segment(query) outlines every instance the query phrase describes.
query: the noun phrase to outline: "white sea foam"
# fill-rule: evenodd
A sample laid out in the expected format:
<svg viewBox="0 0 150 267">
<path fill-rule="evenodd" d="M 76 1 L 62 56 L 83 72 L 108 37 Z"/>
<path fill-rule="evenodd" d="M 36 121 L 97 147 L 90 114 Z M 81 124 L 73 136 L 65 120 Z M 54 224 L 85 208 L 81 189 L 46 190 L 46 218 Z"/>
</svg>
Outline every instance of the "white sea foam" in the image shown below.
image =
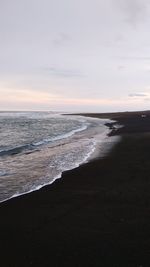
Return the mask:
<svg viewBox="0 0 150 267">
<path fill-rule="evenodd" d="M 64 134 L 60 135 L 57 136 L 52 138 L 46 139 L 44 139 L 38 142 L 34 143 L 31 144 L 34 146 L 38 146 L 49 143 L 50 142 L 61 140 L 66 138 L 70 137 L 76 133 L 79 132 L 83 131 L 87 129 L 87 125 L 85 125 L 81 127 L 77 129 L 76 129 Z"/>
<path fill-rule="evenodd" d="M 39 146 L 39 149 L 34 151 L 33 153 L 22 153 L 8 158 L 6 157 L 2 158 L 0 165 L 0 174 L 4 174 L 7 168 L 7 173 L 5 179 L 0 180 L 4 191 L 0 193 L 0 202 L 29 193 L 40 189 L 44 186 L 51 184 L 57 179 L 61 178 L 63 172 L 69 170 L 76 168 L 82 164 L 85 163 L 95 157 L 100 153 L 103 155 L 109 150 L 113 142 L 110 144 L 108 150 L 108 139 L 107 135 L 110 130 L 104 124 L 111 121 L 109 120 L 104 120 L 75 116 L 67 117 L 63 118 L 63 123 L 67 122 L 66 133 L 59 134 L 57 123 L 52 117 L 52 122 L 56 124 L 57 135 L 50 138 L 46 138 L 38 142 L 33 142 L 35 146 Z M 75 129 L 68 131 L 70 124 Z M 46 128 L 48 124 L 46 120 Z M 76 121 L 77 122 L 76 129 L 75 126 Z M 60 118 L 58 123 L 61 123 Z"/>
<path fill-rule="evenodd" d="M 69 167 L 65 168 L 54 177 L 53 178 L 53 179 L 48 182 L 48 181 L 44 183 L 44 182 L 40 184 L 36 185 L 32 185 L 31 187 L 27 189 L 27 185 L 24 189 L 26 191 L 19 193 L 21 192 L 17 192 L 11 196 L 1 201 L 0 202 L 1 203 L 2 203 L 11 199 L 14 198 L 31 193 L 35 191 L 37 191 L 46 186 L 50 185 L 56 181 L 56 180 L 61 178 L 64 171 L 67 171 L 72 170 L 79 167 L 81 165 L 86 162 L 87 162 L 88 158 L 90 158 L 90 157 L 94 151 L 95 149 L 96 142 L 93 142 L 93 146 L 89 152 L 84 157 L 81 161 L 75 162 L 74 163 L 69 169 Z M 43 176 L 41 180 L 45 181 L 45 177 L 44 178 Z"/>
</svg>

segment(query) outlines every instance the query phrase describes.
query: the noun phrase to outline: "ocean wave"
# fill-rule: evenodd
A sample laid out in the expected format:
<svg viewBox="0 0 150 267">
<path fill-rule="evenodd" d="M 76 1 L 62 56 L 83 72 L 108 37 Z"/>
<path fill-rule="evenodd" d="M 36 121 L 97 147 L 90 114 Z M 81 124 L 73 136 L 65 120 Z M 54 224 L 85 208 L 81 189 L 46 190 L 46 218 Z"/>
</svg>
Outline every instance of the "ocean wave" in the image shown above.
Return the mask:
<svg viewBox="0 0 150 267">
<path fill-rule="evenodd" d="M 22 188 L 19 192 L 19 189 L 17 192 L 10 196 L 1 200 L 0 199 L 0 203 L 4 202 L 13 198 L 19 197 L 19 196 L 28 194 L 33 192 L 39 190 L 44 187 L 50 185 L 56 181 L 56 180 L 61 178 L 63 173 L 63 172 L 74 169 L 87 162 L 87 161 L 95 150 L 96 142 L 93 140 L 94 141 L 90 142 L 88 151 L 85 153 L 83 157 L 80 157 L 80 159 L 76 161 L 71 162 L 67 162 L 59 169 L 58 167 L 56 175 L 52 178 L 50 179 L 49 175 L 49 171 L 46 176 L 40 177 L 40 179 L 32 183 L 28 183 L 24 186 Z M 69 158 L 71 159 L 71 154 Z M 62 164 L 58 164 L 59 166 Z M 49 167 L 51 167 L 50 165 Z"/>
<path fill-rule="evenodd" d="M 22 153 L 24 151 L 33 151 L 34 149 L 43 145 L 45 145 L 52 142 L 57 141 L 70 137 L 76 133 L 79 132 L 83 131 L 87 129 L 88 125 L 86 124 L 79 128 L 73 130 L 67 133 L 62 134 L 54 137 L 48 138 L 46 138 L 37 142 L 33 142 L 33 143 L 20 146 L 9 149 L 0 150 L 0 157 L 7 156 L 11 156 Z"/>
<path fill-rule="evenodd" d="M 86 130 L 88 126 L 86 125 L 83 126 L 77 129 L 75 129 L 67 133 L 61 134 L 63 135 L 58 135 L 58 136 L 47 139 L 44 139 L 38 142 L 32 143 L 32 146 L 38 146 L 49 143 L 55 141 L 57 141 L 70 137 L 76 133 L 79 132 Z"/>
<path fill-rule="evenodd" d="M 22 146 L 21 146 L 13 148 L 6 150 L 8 149 L 4 150 L 1 150 L 0 152 L 0 156 L 10 156 L 15 155 L 20 153 L 24 150 L 26 150 L 30 148 L 31 150 L 31 145 L 24 145 Z"/>
<path fill-rule="evenodd" d="M 32 124 L 27 128 L 26 132 L 29 138 L 24 139 L 24 134 L 20 139 L 16 138 L 16 143 L 13 144 L 13 137 L 11 136 L 12 142 L 8 145 L 8 149 L 4 149 L 1 146 L 0 156 L 7 156 L 2 158 L 0 168 L 1 184 L 5 186 L 1 190 L 0 203 L 14 197 L 32 192 L 52 183 L 57 179 L 61 178 L 63 172 L 69 170 L 76 168 L 82 164 L 97 156 L 95 152 L 97 147 L 98 154 L 102 149 L 101 148 L 105 138 L 110 130 L 104 125 L 109 120 L 103 120 L 80 117 L 75 118 L 65 117 L 65 119 L 56 121 L 54 120 L 46 121 L 45 125 L 41 120 L 39 126 L 34 128 Z M 40 131 L 46 124 L 46 131 Z M 6 157 L 15 155 L 21 153 L 21 155 L 14 157 Z M 49 127 L 49 121 L 52 124 L 53 128 Z M 38 135 L 36 135 L 38 129 L 39 131 Z M 14 148 L 10 147 L 14 144 Z M 31 134 L 33 130 L 34 135 Z M 18 141 L 18 147 L 16 146 Z M 60 125 L 61 127 L 56 127 Z M 27 131 L 31 129 L 31 131 Z"/>
</svg>

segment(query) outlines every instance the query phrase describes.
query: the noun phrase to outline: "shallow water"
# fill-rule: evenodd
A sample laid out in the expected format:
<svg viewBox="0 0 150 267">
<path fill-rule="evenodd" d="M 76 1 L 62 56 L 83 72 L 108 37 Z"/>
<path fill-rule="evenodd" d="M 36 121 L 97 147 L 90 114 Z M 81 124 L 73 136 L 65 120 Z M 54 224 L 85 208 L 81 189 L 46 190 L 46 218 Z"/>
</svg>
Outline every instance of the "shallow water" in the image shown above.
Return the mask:
<svg viewBox="0 0 150 267">
<path fill-rule="evenodd" d="M 107 127 L 105 126 L 106 120 L 95 119 L 78 116 L 73 116 L 56 114 L 49 112 L 24 112 L 6 113 L 2 112 L 0 115 L 0 202 L 15 196 L 36 190 L 47 184 L 49 184 L 60 178 L 63 171 L 75 168 L 87 160 L 95 150 L 96 144 L 99 144 L 101 151 L 105 149 L 101 145 L 105 140 L 109 131 Z"/>
</svg>

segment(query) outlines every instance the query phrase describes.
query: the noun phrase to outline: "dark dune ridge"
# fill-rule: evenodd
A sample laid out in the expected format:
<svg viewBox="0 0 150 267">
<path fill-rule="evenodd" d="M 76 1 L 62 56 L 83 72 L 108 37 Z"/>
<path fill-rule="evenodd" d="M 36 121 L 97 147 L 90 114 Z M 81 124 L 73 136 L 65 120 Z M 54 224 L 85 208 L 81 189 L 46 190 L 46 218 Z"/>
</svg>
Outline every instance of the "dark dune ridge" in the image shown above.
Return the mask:
<svg viewBox="0 0 150 267">
<path fill-rule="evenodd" d="M 112 129 L 111 134 L 123 135 L 121 141 L 115 146 L 107 157 L 103 158 L 98 158 L 73 170 L 65 172 L 62 178 L 51 185 L 45 187 L 40 190 L 8 201 L 0 204 L 0 266 L 5 267 L 19 267 L 38 266 L 43 267 L 47 266 L 58 267 L 66 266 L 75 267 L 89 266 L 98 267 L 135 267 L 150 266 L 150 112 L 146 112 L 99 114 L 86 114 L 90 116 L 115 119 L 123 127 L 118 130 L 114 129 L 115 123 L 107 125 Z"/>
</svg>

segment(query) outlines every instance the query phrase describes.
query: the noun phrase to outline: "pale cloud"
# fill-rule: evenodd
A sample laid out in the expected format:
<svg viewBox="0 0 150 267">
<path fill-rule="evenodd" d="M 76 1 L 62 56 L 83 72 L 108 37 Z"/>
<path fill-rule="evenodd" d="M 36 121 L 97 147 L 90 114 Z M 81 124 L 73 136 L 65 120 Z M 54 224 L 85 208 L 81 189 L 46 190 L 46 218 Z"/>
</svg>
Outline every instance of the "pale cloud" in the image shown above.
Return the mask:
<svg viewBox="0 0 150 267">
<path fill-rule="evenodd" d="M 61 33 L 53 40 L 53 44 L 57 46 L 61 46 L 65 45 L 72 40 L 71 35 L 65 33 Z"/>
<path fill-rule="evenodd" d="M 116 0 L 116 2 L 122 13 L 125 21 L 126 21 L 131 25 L 135 27 L 137 26 L 146 19 L 148 4 L 148 0 Z"/>
<path fill-rule="evenodd" d="M 75 77 L 76 78 L 81 78 L 86 76 L 79 70 L 77 69 L 68 69 L 56 67 L 46 67 L 48 68 L 43 68 L 44 72 L 45 70 L 47 74 L 51 76 L 55 76 L 63 78 L 71 78 Z"/>
<path fill-rule="evenodd" d="M 5 102 L 12 103 L 10 102 L 14 103 L 12 102 L 18 103 L 16 102 L 23 103 L 33 103 L 46 104 L 54 101 L 57 100 L 58 96 L 59 95 L 56 95 L 44 92 L 38 92 L 26 89 L 27 90 L 23 90 L 15 89 L 14 87 L 13 91 L 9 87 L 8 89 L 4 88 L 6 89 L 1 90 L 3 89 L 0 90 L 1 92 L 1 96 L 0 101 L 1 103 Z"/>
<path fill-rule="evenodd" d="M 141 97 L 144 98 L 142 97 L 147 97 L 148 95 L 148 93 L 132 93 L 128 95 L 130 96 L 128 97 L 139 97 L 137 98 Z"/>
<path fill-rule="evenodd" d="M 119 57 L 124 60 L 138 61 L 150 61 L 150 57 L 148 56 L 136 56 L 130 55 L 132 56 L 127 56 Z"/>
</svg>

